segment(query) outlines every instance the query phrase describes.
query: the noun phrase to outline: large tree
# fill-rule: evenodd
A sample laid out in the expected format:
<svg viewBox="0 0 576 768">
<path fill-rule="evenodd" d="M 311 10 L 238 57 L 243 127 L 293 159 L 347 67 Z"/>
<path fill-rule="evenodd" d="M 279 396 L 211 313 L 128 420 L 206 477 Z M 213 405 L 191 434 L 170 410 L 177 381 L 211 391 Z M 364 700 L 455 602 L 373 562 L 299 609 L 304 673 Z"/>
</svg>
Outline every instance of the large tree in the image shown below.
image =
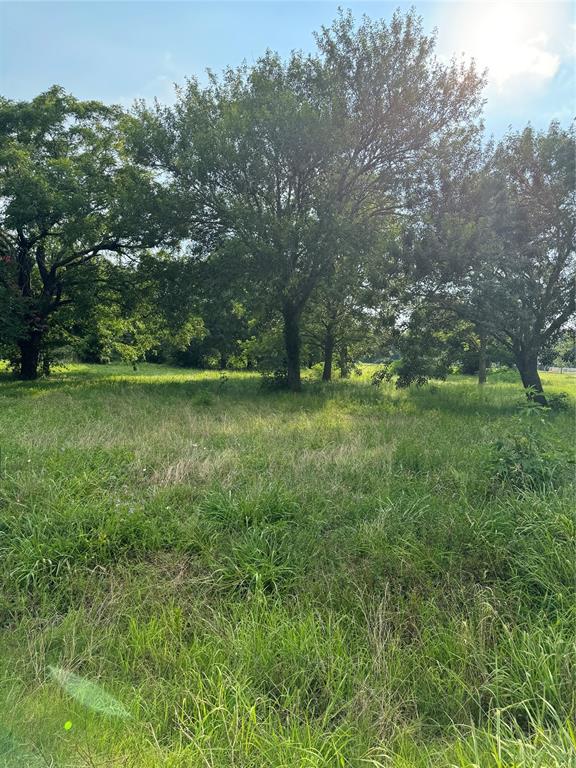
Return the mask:
<svg viewBox="0 0 576 768">
<path fill-rule="evenodd" d="M 140 140 L 142 158 L 165 172 L 196 205 L 190 230 L 192 238 L 216 252 L 234 250 L 241 266 L 237 269 L 282 315 L 288 383 L 294 391 L 300 388 L 300 324 L 306 304 L 341 256 L 342 234 L 351 224 L 400 213 L 419 203 L 427 185 L 425 170 L 453 140 L 464 141 L 473 132 L 480 107 L 481 80 L 472 67 L 442 63 L 434 57 L 435 37 L 423 34 L 421 22 L 414 14 L 397 13 L 389 24 L 365 19 L 357 26 L 350 14 L 342 14 L 317 36 L 318 52 L 313 57 L 294 52 L 286 62 L 269 52 L 254 65 L 227 71 L 204 88 L 190 80 L 172 109 L 140 110 L 138 124 L 147 136 Z"/>
<path fill-rule="evenodd" d="M 407 262 L 412 262 L 413 306 L 428 306 L 434 317 L 443 317 L 448 325 L 461 320 L 471 323 L 479 337 L 479 357 L 492 337 L 514 360 L 529 397 L 544 405 L 545 399 L 538 371 L 538 361 L 542 352 L 551 347 L 575 313 L 575 165 L 576 147 L 574 129 L 565 130 L 553 122 L 547 131 L 538 132 L 529 127 L 521 132 L 511 132 L 495 145 L 489 144 L 484 151 L 468 155 L 468 171 L 458 183 L 448 183 L 427 212 L 409 244 Z"/>
<path fill-rule="evenodd" d="M 150 172 L 137 167 L 126 154 L 121 128 L 122 114 L 118 109 L 95 102 L 79 101 L 57 86 L 28 102 L 15 102 L 0 98 L 0 230 L 14 246 L 3 251 L 3 267 L 0 273 L 3 296 L 3 328 L 10 328 L 20 376 L 26 379 L 36 378 L 43 346 L 56 317 L 64 308 L 74 304 L 78 293 L 84 293 L 88 284 L 96 292 L 98 271 L 90 268 L 95 260 L 115 254 L 133 253 L 160 242 L 168 228 L 174 228 L 176 221 L 170 209 L 168 189 L 154 180 Z"/>
<path fill-rule="evenodd" d="M 554 342 L 575 313 L 576 245 L 576 139 L 574 128 L 566 131 L 553 122 L 547 131 L 539 132 L 529 127 L 518 133 L 509 133 L 496 147 L 488 168 L 488 222 L 492 231 L 491 244 L 472 268 L 470 282 L 472 300 L 486 308 L 487 327 L 498 340 L 512 352 L 524 386 L 531 397 L 544 404 L 545 399 L 538 371 L 538 359 L 542 350 Z"/>
</svg>

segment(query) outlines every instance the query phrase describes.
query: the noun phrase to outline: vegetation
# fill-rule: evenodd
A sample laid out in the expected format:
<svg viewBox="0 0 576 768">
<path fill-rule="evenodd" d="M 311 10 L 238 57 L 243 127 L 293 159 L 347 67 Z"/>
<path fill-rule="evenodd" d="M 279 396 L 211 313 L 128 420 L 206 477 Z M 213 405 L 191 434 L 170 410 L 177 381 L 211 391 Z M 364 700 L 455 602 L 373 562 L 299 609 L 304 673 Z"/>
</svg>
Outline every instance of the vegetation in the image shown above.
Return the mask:
<svg viewBox="0 0 576 768">
<path fill-rule="evenodd" d="M 576 587 L 574 493 L 574 378 L 538 372 L 550 365 L 574 366 L 576 127 L 512 130 L 495 143 L 482 135 L 482 75 L 466 60 L 443 61 L 415 12 L 396 12 L 386 21 L 359 20 L 344 11 L 316 35 L 316 51 L 282 57 L 270 50 L 252 64 L 184 82 L 171 106 L 138 102 L 130 109 L 79 100 L 57 85 L 28 102 L 0 101 L 0 767 L 83 766 L 250 768 L 576 767 Z"/>
<path fill-rule="evenodd" d="M 568 409 L 548 410 L 522 403 L 515 376 L 493 373 L 483 389 L 468 377 L 450 377 L 445 384 L 399 390 L 391 384 L 370 387 L 371 367 L 349 380 L 324 384 L 318 372 L 300 395 L 262 390 L 257 374 L 195 372 L 145 364 L 134 374 L 125 367 L 73 366 L 37 383 L 1 383 L 2 480 L 1 491 L 2 747 L 6 765 L 231 766 L 519 766 L 564 767 L 576 764 L 572 719 L 575 711 L 575 529 L 571 444 L 575 387 L 571 376 L 542 374 L 551 395 L 569 390 Z"/>
<path fill-rule="evenodd" d="M 129 112 L 95 102 L 81 102 L 56 86 L 27 103 L 0 99 L 0 309 L 3 319 L 0 350 L 24 380 L 49 373 L 50 363 L 67 356 L 89 362 L 115 358 L 227 366 L 257 368 L 294 391 L 300 390 L 302 365 L 323 362 L 325 382 L 332 379 L 334 354 L 345 377 L 355 359 L 403 357 L 399 386 L 440 376 L 476 349 L 480 380 L 484 381 L 489 347 L 495 348 L 497 362 L 514 361 L 528 396 L 546 405 L 537 365 L 566 335 L 575 311 L 574 215 L 575 131 L 553 122 L 547 132 L 511 131 L 496 145 L 482 142 L 482 78 L 470 63 L 440 61 L 418 15 L 398 12 L 388 21 L 355 20 L 344 12 L 316 35 L 317 50 L 308 56 L 294 51 L 285 61 L 271 50 L 253 64 L 211 75 L 205 87 L 192 78 L 178 91 L 175 106 L 137 104 Z"/>
<path fill-rule="evenodd" d="M 473 135 L 480 106 L 481 80 L 472 66 L 442 65 L 433 55 L 435 38 L 425 36 L 416 14 L 395 13 L 390 24 L 363 19 L 357 26 L 351 14 L 343 14 L 317 36 L 318 53 L 315 57 L 293 52 L 286 62 L 270 51 L 253 66 L 230 69 L 204 89 L 190 80 L 173 110 L 157 105 L 154 111 L 140 111 L 136 132 L 142 154 L 184 190 L 194 214 L 189 233 L 217 259 L 223 250 L 227 264 L 232 250 L 235 268 L 261 290 L 262 300 L 281 316 L 288 387 L 300 390 L 302 315 L 312 295 L 330 277 L 352 246 L 356 266 L 366 258 L 359 230 L 382 226 L 382 221 L 417 201 L 418 194 L 426 195 L 420 179 L 423 165 L 432 167 L 442 148 L 468 132 Z"/>
<path fill-rule="evenodd" d="M 36 379 L 41 355 L 48 355 L 50 333 L 57 336 L 63 310 L 70 306 L 75 310 L 68 322 L 68 327 L 93 303 L 110 264 L 97 258 L 102 254 L 123 254 L 161 243 L 167 228 L 174 226 L 166 190 L 129 160 L 123 148 L 120 111 L 95 102 L 81 102 L 56 87 L 28 103 L 15 103 L 0 99 L 2 130 L 0 137 L 0 197 L 2 201 L 3 258 L 0 268 L 4 302 L 0 306 L 11 320 L 8 326 L 10 333 L 1 341 L 14 343 L 18 351 L 16 360 L 20 378 Z"/>
</svg>

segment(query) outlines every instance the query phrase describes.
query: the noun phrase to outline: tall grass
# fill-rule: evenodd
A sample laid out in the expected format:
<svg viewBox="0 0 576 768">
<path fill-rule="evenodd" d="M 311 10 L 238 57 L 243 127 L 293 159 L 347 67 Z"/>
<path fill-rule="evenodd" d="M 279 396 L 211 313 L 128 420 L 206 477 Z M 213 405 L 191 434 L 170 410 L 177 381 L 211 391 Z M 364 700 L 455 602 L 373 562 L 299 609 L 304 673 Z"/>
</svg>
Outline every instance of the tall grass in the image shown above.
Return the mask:
<svg viewBox="0 0 576 768">
<path fill-rule="evenodd" d="M 576 765 L 573 719 L 576 708 L 576 528 L 573 481 L 574 379 L 550 374 L 545 381 L 551 391 L 571 393 L 571 409 L 525 415 L 519 387 L 514 381 L 491 381 L 482 389 L 464 377 L 418 390 L 373 389 L 369 373 L 326 386 L 311 380 L 301 395 L 263 392 L 256 377 L 244 374 L 195 373 L 149 365 L 134 373 L 118 367 L 74 366 L 39 384 L 0 382 L 0 648 L 0 766 L 197 766 L 252 768 L 268 766 L 554 767 Z"/>
</svg>

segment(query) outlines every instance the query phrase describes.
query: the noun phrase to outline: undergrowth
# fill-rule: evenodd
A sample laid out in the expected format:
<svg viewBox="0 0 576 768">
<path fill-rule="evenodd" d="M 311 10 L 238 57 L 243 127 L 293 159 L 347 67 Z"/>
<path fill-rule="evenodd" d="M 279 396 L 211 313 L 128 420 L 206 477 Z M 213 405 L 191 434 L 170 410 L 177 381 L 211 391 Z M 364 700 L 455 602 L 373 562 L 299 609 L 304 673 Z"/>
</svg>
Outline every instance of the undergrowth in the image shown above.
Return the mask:
<svg viewBox="0 0 576 768">
<path fill-rule="evenodd" d="M 254 768 L 347 766 L 553 768 L 576 765 L 573 720 L 576 709 L 576 529 L 572 463 L 574 384 L 568 376 L 544 376 L 560 407 L 546 410 L 520 408 L 516 382 L 494 380 L 480 390 L 471 379 L 454 378 L 435 386 L 398 392 L 392 384 L 370 387 L 370 371 L 333 385 L 309 382 L 301 395 L 262 390 L 256 377 L 231 373 L 225 377 L 145 365 L 137 372 L 85 366 L 36 384 L 0 383 L 0 549 L 1 695 L 0 765 Z"/>
</svg>

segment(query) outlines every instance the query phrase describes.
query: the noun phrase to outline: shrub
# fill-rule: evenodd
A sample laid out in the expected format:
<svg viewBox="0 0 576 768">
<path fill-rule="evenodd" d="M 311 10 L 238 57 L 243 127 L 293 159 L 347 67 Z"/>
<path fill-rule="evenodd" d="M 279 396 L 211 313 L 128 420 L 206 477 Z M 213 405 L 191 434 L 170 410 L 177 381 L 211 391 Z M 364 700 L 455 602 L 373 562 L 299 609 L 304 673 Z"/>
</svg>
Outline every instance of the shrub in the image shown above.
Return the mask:
<svg viewBox="0 0 576 768">
<path fill-rule="evenodd" d="M 262 388 L 269 390 L 284 390 L 288 389 L 288 381 L 286 368 L 279 368 L 272 371 L 263 370 L 261 374 L 262 376 Z"/>
<path fill-rule="evenodd" d="M 520 433 L 506 436 L 493 443 L 490 465 L 495 483 L 519 490 L 542 490 L 556 487 L 561 484 L 567 472 L 569 460 L 554 445 L 545 445 L 541 434 L 531 427 L 523 429 Z"/>
<path fill-rule="evenodd" d="M 567 412 L 572 410 L 569 396 L 565 392 L 546 394 L 548 406 L 552 411 L 559 412 Z"/>
</svg>

